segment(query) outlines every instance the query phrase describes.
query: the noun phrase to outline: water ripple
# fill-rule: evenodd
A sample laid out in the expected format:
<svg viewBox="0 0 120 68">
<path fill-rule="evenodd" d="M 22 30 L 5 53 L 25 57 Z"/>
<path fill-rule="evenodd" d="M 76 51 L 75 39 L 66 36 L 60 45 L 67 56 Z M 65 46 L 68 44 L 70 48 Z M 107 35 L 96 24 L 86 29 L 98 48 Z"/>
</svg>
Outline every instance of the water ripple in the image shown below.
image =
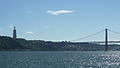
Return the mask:
<svg viewBox="0 0 120 68">
<path fill-rule="evenodd" d="M 0 52 L 0 68 L 119 68 L 120 66 L 120 52 L 116 51 L 112 52 L 114 51 L 104 52 L 106 51 L 34 51 L 32 52 Z"/>
</svg>

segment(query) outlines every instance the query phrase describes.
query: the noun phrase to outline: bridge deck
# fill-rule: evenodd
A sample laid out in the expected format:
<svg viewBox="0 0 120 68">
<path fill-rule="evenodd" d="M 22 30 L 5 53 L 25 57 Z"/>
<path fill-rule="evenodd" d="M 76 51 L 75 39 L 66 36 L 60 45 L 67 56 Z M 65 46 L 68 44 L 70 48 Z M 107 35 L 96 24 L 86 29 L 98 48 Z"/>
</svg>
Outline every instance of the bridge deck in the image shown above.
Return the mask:
<svg viewBox="0 0 120 68">
<path fill-rule="evenodd" d="M 79 42 L 82 43 L 105 43 L 105 41 L 94 41 L 92 42 Z M 120 41 L 108 41 L 108 43 L 120 43 Z"/>
</svg>

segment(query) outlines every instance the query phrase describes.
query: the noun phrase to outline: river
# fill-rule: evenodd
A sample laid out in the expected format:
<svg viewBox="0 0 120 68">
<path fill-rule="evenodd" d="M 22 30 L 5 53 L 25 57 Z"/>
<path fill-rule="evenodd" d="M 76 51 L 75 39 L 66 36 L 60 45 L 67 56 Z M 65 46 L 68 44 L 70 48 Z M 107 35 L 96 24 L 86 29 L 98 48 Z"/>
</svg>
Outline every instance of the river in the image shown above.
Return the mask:
<svg viewBox="0 0 120 68">
<path fill-rule="evenodd" d="M 22 51 L 18 52 L 6 51 L 1 51 L 0 54 L 0 68 L 119 68 L 120 66 L 120 52 L 118 51 L 106 51 L 108 52 L 102 51 L 27 51 L 29 52 Z"/>
</svg>

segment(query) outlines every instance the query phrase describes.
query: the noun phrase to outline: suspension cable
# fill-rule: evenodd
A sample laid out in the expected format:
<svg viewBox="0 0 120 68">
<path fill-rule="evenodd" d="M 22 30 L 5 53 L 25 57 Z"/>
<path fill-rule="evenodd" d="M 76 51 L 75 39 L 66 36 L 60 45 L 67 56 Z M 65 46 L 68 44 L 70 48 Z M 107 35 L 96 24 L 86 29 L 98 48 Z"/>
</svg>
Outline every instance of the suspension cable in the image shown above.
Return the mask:
<svg viewBox="0 0 120 68">
<path fill-rule="evenodd" d="M 90 35 L 84 37 L 78 38 L 80 39 L 70 40 L 72 41 L 76 41 L 88 38 L 96 35 L 104 31 L 105 30 L 100 30 L 102 31 L 99 31 Z"/>
<path fill-rule="evenodd" d="M 108 29 L 109 31 L 115 33 L 116 34 L 120 34 L 120 33 L 112 30 Z"/>
</svg>

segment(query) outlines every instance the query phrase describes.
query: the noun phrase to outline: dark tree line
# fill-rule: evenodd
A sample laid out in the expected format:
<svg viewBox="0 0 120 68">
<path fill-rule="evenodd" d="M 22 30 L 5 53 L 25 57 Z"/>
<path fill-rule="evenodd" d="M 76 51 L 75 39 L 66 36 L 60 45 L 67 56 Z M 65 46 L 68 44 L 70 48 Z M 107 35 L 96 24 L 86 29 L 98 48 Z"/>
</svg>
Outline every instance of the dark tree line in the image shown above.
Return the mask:
<svg viewBox="0 0 120 68">
<path fill-rule="evenodd" d="M 17 38 L 19 39 L 14 39 L 10 37 L 4 36 L 0 36 L 0 51 L 27 51 L 25 50 L 29 51 L 27 50 L 32 51 L 102 51 L 104 50 L 104 46 L 99 44 L 84 43 L 74 42 L 65 42 L 67 41 L 57 42 L 48 41 L 40 40 L 28 40 Z M 110 45 L 109 48 L 109 50 L 120 50 L 120 46 L 118 45 Z"/>
</svg>

